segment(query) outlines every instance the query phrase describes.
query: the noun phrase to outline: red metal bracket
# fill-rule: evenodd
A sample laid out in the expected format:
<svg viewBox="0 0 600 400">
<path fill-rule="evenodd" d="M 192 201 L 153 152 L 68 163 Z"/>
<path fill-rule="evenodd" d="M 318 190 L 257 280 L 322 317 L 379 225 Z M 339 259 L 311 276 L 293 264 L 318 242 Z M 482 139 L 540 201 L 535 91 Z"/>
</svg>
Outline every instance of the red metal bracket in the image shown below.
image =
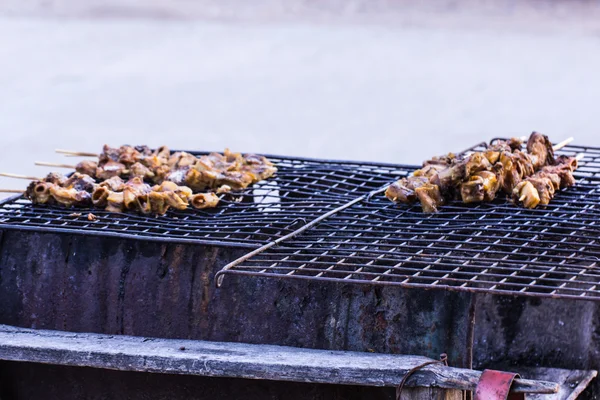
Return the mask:
<svg viewBox="0 0 600 400">
<path fill-rule="evenodd" d="M 525 400 L 525 393 L 510 393 L 510 389 L 515 378 L 519 378 L 519 374 L 507 372 L 486 369 L 482 372 L 475 391 L 474 400 Z"/>
</svg>

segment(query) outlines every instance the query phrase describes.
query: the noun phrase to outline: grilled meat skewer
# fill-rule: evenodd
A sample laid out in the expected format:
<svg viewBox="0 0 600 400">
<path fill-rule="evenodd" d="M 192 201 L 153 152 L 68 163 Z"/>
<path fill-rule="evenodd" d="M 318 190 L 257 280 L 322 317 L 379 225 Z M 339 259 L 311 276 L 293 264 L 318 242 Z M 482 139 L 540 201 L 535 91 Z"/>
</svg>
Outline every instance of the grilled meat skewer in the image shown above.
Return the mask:
<svg viewBox="0 0 600 400">
<path fill-rule="evenodd" d="M 144 182 L 139 176 L 124 182 L 120 177 L 114 176 L 98 184 L 89 176 L 75 172 L 71 177 L 67 178 L 59 174 L 52 173 L 41 180 L 31 182 L 24 195 L 35 204 L 44 204 L 86 207 L 93 205 L 111 212 L 122 212 L 126 210 L 134 210 L 146 214 L 152 213 L 162 215 L 171 207 L 180 210 L 186 209 L 189 205 L 198 209 L 215 207 L 221 199 L 213 193 L 194 193 L 190 188 L 176 185 L 172 182 L 163 182 L 163 184 L 152 187 Z"/>
<path fill-rule="evenodd" d="M 204 156 L 197 157 L 189 153 L 181 152 L 170 154 L 169 149 L 164 146 L 152 152 L 146 147 L 121 146 L 120 148 L 111 148 L 105 145 L 97 163 L 86 159 L 75 166 L 77 171 L 101 179 L 107 179 L 114 176 L 127 177 L 139 176 L 158 184 L 166 180 L 172 181 L 180 185 L 187 185 L 195 191 L 210 189 L 218 190 L 222 186 L 226 185 L 231 188 L 237 190 L 243 189 L 254 183 L 271 177 L 277 170 L 265 157 L 251 154 L 244 156 L 238 153 L 231 153 L 227 148 L 223 154 L 214 153 Z"/>
<path fill-rule="evenodd" d="M 434 212 L 443 202 L 443 197 L 454 197 L 453 189 L 468 176 L 477 172 L 491 169 L 492 162 L 498 159 L 500 152 L 522 147 L 522 140 L 514 138 L 508 141 L 499 141 L 488 147 L 486 152 L 475 153 L 466 157 L 460 158 L 451 153 L 446 156 L 436 157 L 425 162 L 423 168 L 414 172 L 412 176 L 400 179 L 389 186 L 385 193 L 386 197 L 394 202 L 409 203 L 419 200 L 425 212 Z M 435 185 L 437 189 L 430 186 L 425 185 Z M 425 189 L 418 189 L 425 186 Z"/>
<path fill-rule="evenodd" d="M 562 156 L 557 159 L 557 164 L 546 166 L 531 176 L 519 183 L 514 189 L 512 194 L 514 202 L 522 204 L 526 208 L 534 208 L 540 205 L 548 205 L 557 191 L 563 188 L 571 186 L 575 184 L 573 173 L 577 166 L 577 157 L 566 157 Z"/>
<path fill-rule="evenodd" d="M 394 202 L 412 203 L 417 200 L 421 202 L 424 212 L 435 212 L 445 199 L 457 197 L 466 203 L 492 201 L 500 191 L 511 195 L 516 186 L 544 166 L 554 164 L 554 149 L 546 136 L 534 131 L 527 140 L 527 153 L 521 150 L 523 141 L 519 139 L 512 139 L 508 141 L 498 141 L 482 152 L 477 152 L 461 158 L 451 154 L 426 161 L 422 169 L 415 171 L 412 176 L 401 179 L 389 186 L 384 195 Z M 567 144 L 570 140 L 562 143 Z"/>
</svg>

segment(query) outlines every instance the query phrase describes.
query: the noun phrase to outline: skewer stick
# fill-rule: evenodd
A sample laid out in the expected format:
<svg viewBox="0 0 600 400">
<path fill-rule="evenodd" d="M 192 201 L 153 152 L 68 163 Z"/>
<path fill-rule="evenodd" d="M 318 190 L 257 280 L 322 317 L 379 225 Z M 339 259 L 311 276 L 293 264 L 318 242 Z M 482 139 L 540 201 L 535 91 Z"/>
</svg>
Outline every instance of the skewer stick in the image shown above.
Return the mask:
<svg viewBox="0 0 600 400">
<path fill-rule="evenodd" d="M 564 147 L 573 141 L 575 139 L 572 137 L 570 137 L 566 139 L 553 146 L 553 150 L 556 151 Z"/>
<path fill-rule="evenodd" d="M 8 173 L 0 173 L 0 176 L 19 179 L 34 180 L 42 180 L 38 177 L 28 176 L 16 174 Z"/>
<path fill-rule="evenodd" d="M 24 190 L 16 189 L 0 189 L 0 193 L 22 193 L 26 192 Z"/>
<path fill-rule="evenodd" d="M 68 156 L 74 156 L 93 157 L 98 157 L 99 155 L 95 153 L 87 152 L 72 151 L 68 150 L 60 149 L 55 149 L 55 152 L 67 155 Z"/>
<path fill-rule="evenodd" d="M 575 158 L 577 161 L 581 161 L 585 156 L 585 153 L 578 153 Z"/>
<path fill-rule="evenodd" d="M 63 164 L 54 163 L 44 162 L 35 162 L 35 165 L 42 166 L 47 166 L 61 168 L 65 168 L 74 169 L 77 167 L 73 165 Z"/>
</svg>

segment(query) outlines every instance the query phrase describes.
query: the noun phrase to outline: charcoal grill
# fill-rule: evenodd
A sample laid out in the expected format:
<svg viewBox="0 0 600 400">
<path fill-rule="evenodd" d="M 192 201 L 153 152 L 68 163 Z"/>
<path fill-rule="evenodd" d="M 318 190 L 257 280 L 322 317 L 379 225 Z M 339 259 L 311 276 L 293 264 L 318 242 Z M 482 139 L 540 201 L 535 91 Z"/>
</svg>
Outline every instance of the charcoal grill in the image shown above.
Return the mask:
<svg viewBox="0 0 600 400">
<path fill-rule="evenodd" d="M 596 268 L 598 230 L 596 224 L 600 149 L 569 145 L 562 154 L 587 154 L 576 174 L 578 185 L 559 194 L 548 207 L 525 211 L 504 201 L 471 206 L 452 203 L 433 216 L 422 214 L 419 208 L 394 205 L 378 194 L 386 184 L 412 172 L 416 166 L 271 157 L 279 169 L 276 177 L 235 195 L 225 197 L 217 210 L 173 212 L 158 218 L 89 210 L 69 210 L 33 205 L 17 196 L 0 203 L 0 305 L 0 325 L 75 332 L 279 345 L 316 349 L 412 354 L 435 358 L 446 351 L 452 367 L 544 366 L 584 370 L 598 369 L 600 313 Z M 16 370 L 13 364 L 0 362 L 0 377 L 3 370 L 20 371 L 14 379 L 17 386 L 50 373 L 40 366 L 24 364 Z M 214 288 L 217 272 L 224 281 L 222 289 Z M 88 211 L 99 216 L 97 223 L 86 220 Z"/>
</svg>

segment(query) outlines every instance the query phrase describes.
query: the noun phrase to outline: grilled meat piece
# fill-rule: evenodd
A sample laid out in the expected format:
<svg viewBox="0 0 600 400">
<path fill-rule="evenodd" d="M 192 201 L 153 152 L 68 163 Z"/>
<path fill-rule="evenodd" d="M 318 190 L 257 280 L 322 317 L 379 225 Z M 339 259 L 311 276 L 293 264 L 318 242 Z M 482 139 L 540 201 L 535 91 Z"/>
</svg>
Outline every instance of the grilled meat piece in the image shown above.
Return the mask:
<svg viewBox="0 0 600 400">
<path fill-rule="evenodd" d="M 163 145 L 164 146 L 159 147 L 153 154 L 160 158 L 167 160 L 169 159 L 170 155 L 170 151 L 168 147 Z"/>
<path fill-rule="evenodd" d="M 556 156 L 555 165 L 568 167 L 572 172 L 576 170 L 578 167 L 578 163 L 577 159 L 578 158 L 561 155 L 557 157 Z"/>
<path fill-rule="evenodd" d="M 407 203 L 411 203 L 417 200 L 416 189 L 430 182 L 431 177 L 435 176 L 440 171 L 444 170 L 445 166 L 441 164 L 427 164 L 422 168 L 414 171 L 412 175 L 401 179 L 391 184 L 385 191 L 385 196 L 393 202 Z"/>
<path fill-rule="evenodd" d="M 437 212 L 439 206 L 443 205 L 444 201 L 442 195 L 438 186 L 433 184 L 427 183 L 422 186 L 415 189 L 415 193 L 421 204 L 424 213 L 433 213 Z"/>
<path fill-rule="evenodd" d="M 535 208 L 540 202 L 540 198 L 538 192 L 532 183 L 528 181 L 524 181 L 515 186 L 513 193 L 513 199 L 516 203 L 520 203 L 526 208 Z"/>
<path fill-rule="evenodd" d="M 75 205 L 80 206 L 87 206 L 91 204 L 91 196 L 89 192 L 72 188 L 65 188 L 54 184 L 50 184 L 49 190 L 51 195 L 55 202 L 66 207 L 70 207 Z"/>
<path fill-rule="evenodd" d="M 500 187 L 500 183 L 498 179 L 498 175 L 501 175 L 491 171 L 480 171 L 469 177 L 469 180 L 461 185 L 461 197 L 463 202 L 467 203 L 487 201 L 492 201 L 495 197 L 497 192 Z"/>
<path fill-rule="evenodd" d="M 105 163 L 102 163 L 97 167 L 95 177 L 98 179 L 105 180 L 114 177 L 118 177 L 126 175 L 129 171 L 127 170 L 125 165 L 116 161 L 110 160 Z"/>
<path fill-rule="evenodd" d="M 478 152 L 471 155 L 466 159 L 465 170 L 465 175 L 470 176 L 477 172 L 482 171 L 486 171 L 491 169 L 492 165 L 487 158 L 484 153 Z"/>
<path fill-rule="evenodd" d="M 499 162 L 502 167 L 502 190 L 506 193 L 512 193 L 513 189 L 521 182 L 521 176 L 515 165 L 515 162 L 511 154 L 513 153 L 503 152 L 500 157 Z"/>
<path fill-rule="evenodd" d="M 152 190 L 149 194 L 149 202 L 151 213 L 159 215 L 163 215 L 169 210 L 169 206 L 163 193 L 156 192 Z"/>
<path fill-rule="evenodd" d="M 193 191 L 189 187 L 177 185 L 174 182 L 166 181 L 159 185 L 155 186 L 154 190 L 162 192 L 174 192 L 183 199 L 189 199 L 193 195 Z"/>
<path fill-rule="evenodd" d="M 146 166 L 139 162 L 136 162 L 129 167 L 130 175 L 130 176 L 135 177 L 140 177 L 146 179 L 152 179 L 155 177 L 155 173 Z"/>
<path fill-rule="evenodd" d="M 95 180 L 90 176 L 86 174 L 82 174 L 75 171 L 66 181 L 65 180 L 61 186 L 68 188 L 72 188 L 79 191 L 84 191 L 90 193 L 93 191 L 96 186 Z"/>
<path fill-rule="evenodd" d="M 193 207 L 197 209 L 212 208 L 216 207 L 219 202 L 219 197 L 212 193 L 200 193 L 192 196 L 190 202 Z"/>
<path fill-rule="evenodd" d="M 417 200 L 415 189 L 429 183 L 429 178 L 422 176 L 412 176 L 403 178 L 393 183 L 386 189 L 385 196 L 393 202 L 411 203 Z"/>
<path fill-rule="evenodd" d="M 235 190 L 241 190 L 249 186 L 253 183 L 259 181 L 258 177 L 252 172 L 248 172 L 229 171 L 218 175 L 216 180 L 211 189 L 216 189 L 222 185 L 226 185 L 230 187 Z"/>
<path fill-rule="evenodd" d="M 523 141 L 518 138 L 512 138 L 506 141 L 499 140 L 488 146 L 488 148 L 483 152 L 486 157 L 491 164 L 498 163 L 501 153 L 505 151 L 511 153 L 522 148 Z"/>
<path fill-rule="evenodd" d="M 92 177 L 96 176 L 96 172 L 98 167 L 98 163 L 95 161 L 88 160 L 84 160 L 76 165 L 76 171 L 82 174 L 84 174 Z"/>
<path fill-rule="evenodd" d="M 142 204 L 146 204 L 148 195 L 153 189 L 147 184 L 143 182 L 142 178 L 138 177 L 134 177 L 128 181 L 122 186 L 123 198 L 123 203 L 126 209 L 129 209 L 142 211 Z"/>
<path fill-rule="evenodd" d="M 94 206 L 99 207 L 105 207 L 107 204 L 107 200 L 109 195 L 112 191 L 108 187 L 100 185 L 96 187 L 92 193 L 92 202 Z"/>
<path fill-rule="evenodd" d="M 555 163 L 554 152 L 552 144 L 546 135 L 541 134 L 537 132 L 533 132 L 530 136 L 527 143 L 527 150 L 533 162 L 534 169 L 538 169 L 546 165 L 551 165 Z"/>
<path fill-rule="evenodd" d="M 122 192 L 125 183 L 118 175 L 104 181 L 97 185 L 92 193 L 92 201 L 95 206 L 99 207 L 103 207 L 107 206 L 108 198 L 111 193 L 118 192 Z"/>
<path fill-rule="evenodd" d="M 197 192 L 212 188 L 217 186 L 216 181 L 217 183 L 218 174 L 213 171 L 209 169 L 204 170 L 200 170 L 197 165 L 187 171 L 184 181 L 184 184 L 189 187 L 195 192 Z"/>
<path fill-rule="evenodd" d="M 49 204 L 53 203 L 53 199 L 50 192 L 50 189 L 53 184 L 48 182 L 40 181 L 32 181 L 28 186 L 25 192 L 25 197 L 29 199 L 34 204 Z"/>
<path fill-rule="evenodd" d="M 51 172 L 43 179 L 43 181 L 49 183 L 57 185 L 63 185 L 66 179 L 66 178 L 63 174 Z"/>
<path fill-rule="evenodd" d="M 195 156 L 186 152 L 177 152 L 170 156 L 169 161 L 168 159 L 168 164 L 171 170 L 175 170 L 192 167 L 199 159 Z"/>
<path fill-rule="evenodd" d="M 543 205 L 547 205 L 554 196 L 555 192 L 555 185 L 556 180 L 552 179 L 550 175 L 553 175 L 558 181 L 558 186 L 560 186 L 560 179 L 557 175 L 553 174 L 535 174 L 535 175 L 526 179 L 528 183 L 529 182 L 534 186 L 538 193 L 538 196 L 540 200 L 539 204 Z"/>
<path fill-rule="evenodd" d="M 152 154 L 152 150 L 147 146 L 143 145 L 137 145 L 139 146 L 135 146 L 135 150 L 139 152 L 141 155 L 145 157 L 150 155 Z"/>
<path fill-rule="evenodd" d="M 441 156 L 435 156 L 429 160 L 423 162 L 423 167 L 427 166 L 428 165 L 437 165 L 448 166 L 452 164 L 456 159 L 457 161 L 457 156 L 453 153 L 448 153 L 447 155 Z"/>
<path fill-rule="evenodd" d="M 103 164 L 109 161 L 119 162 L 120 154 L 120 152 L 118 148 L 112 148 L 109 146 L 105 144 L 102 151 L 99 156 L 99 164 Z"/>
<path fill-rule="evenodd" d="M 179 210 L 184 210 L 188 207 L 190 198 L 192 197 L 193 193 L 191 189 L 187 187 L 183 186 L 179 186 L 172 182 L 165 181 L 160 185 L 155 186 L 153 189 L 156 192 L 162 193 L 165 199 L 165 201 L 169 206 Z"/>
<path fill-rule="evenodd" d="M 91 201 L 90 193 L 93 189 L 95 185 L 95 181 L 90 177 L 76 172 L 72 176 L 67 179 L 62 174 L 54 173 L 48 174 L 43 180 L 31 182 L 24 195 L 31 200 L 33 204 L 59 204 L 68 207 L 75 205 L 82 206 L 89 205 Z"/>
<path fill-rule="evenodd" d="M 121 191 L 123 186 L 125 182 L 120 177 L 116 176 L 115 176 L 105 180 L 99 184 L 100 187 L 104 187 L 112 191 Z"/>
<path fill-rule="evenodd" d="M 108 196 L 106 199 L 106 211 L 119 213 L 123 212 L 125 208 L 124 201 L 124 192 L 119 192 L 109 191 Z"/>
</svg>

